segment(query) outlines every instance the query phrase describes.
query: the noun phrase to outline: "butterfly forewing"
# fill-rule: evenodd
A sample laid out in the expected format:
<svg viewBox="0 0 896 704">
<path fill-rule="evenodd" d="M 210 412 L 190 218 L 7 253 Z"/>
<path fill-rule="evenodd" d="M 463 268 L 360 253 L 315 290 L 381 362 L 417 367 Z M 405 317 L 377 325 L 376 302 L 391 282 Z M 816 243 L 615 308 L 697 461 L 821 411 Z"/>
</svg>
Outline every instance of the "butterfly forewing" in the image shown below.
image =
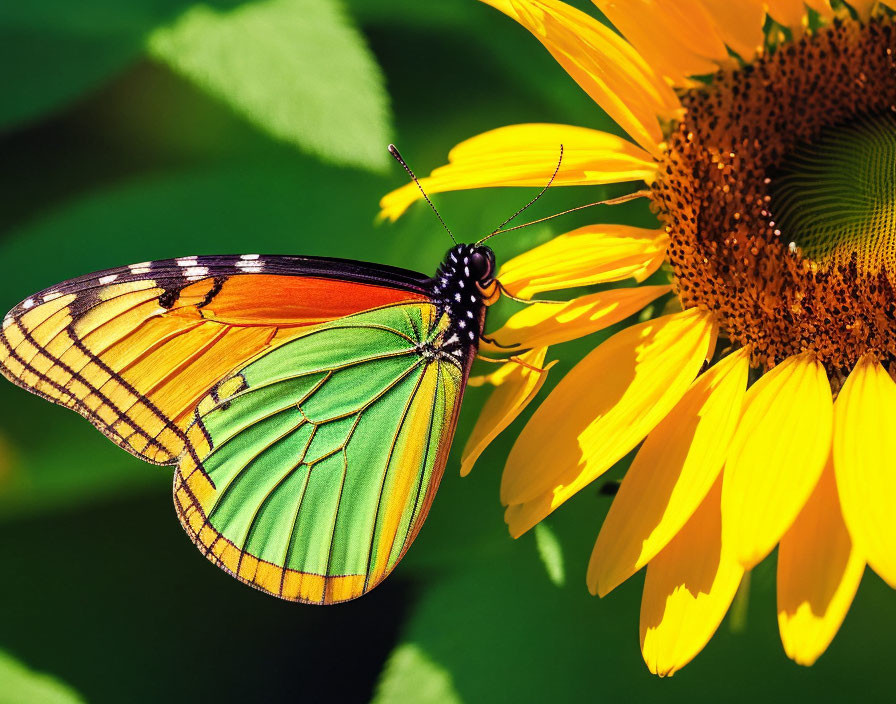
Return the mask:
<svg viewBox="0 0 896 704">
<path fill-rule="evenodd" d="M 162 464 L 173 463 L 185 450 L 183 432 L 197 404 L 214 384 L 255 357 L 301 334 L 306 327 L 374 307 L 400 301 L 427 300 L 419 275 L 415 284 L 412 273 L 390 268 L 377 269 L 339 260 L 247 255 L 240 257 L 192 257 L 133 265 L 73 279 L 23 301 L 5 316 L 0 334 L 0 371 L 14 383 L 80 413 L 123 448 L 145 460 Z"/>
</svg>

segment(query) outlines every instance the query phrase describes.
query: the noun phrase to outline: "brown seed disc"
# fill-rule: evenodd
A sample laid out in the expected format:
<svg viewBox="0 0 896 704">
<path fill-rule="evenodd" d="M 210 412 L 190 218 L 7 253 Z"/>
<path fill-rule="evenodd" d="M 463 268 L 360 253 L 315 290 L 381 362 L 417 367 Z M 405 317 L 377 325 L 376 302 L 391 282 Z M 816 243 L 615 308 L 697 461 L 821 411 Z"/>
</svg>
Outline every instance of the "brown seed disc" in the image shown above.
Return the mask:
<svg viewBox="0 0 896 704">
<path fill-rule="evenodd" d="M 795 42 L 787 43 L 743 68 L 717 73 L 709 84 L 685 93 L 682 100 L 687 114 L 670 135 L 652 192 L 653 204 L 671 236 L 669 256 L 678 295 L 685 307 L 697 306 L 713 311 L 731 342 L 752 346 L 753 365 L 769 368 L 791 355 L 812 349 L 835 380 L 848 372 L 863 353 L 874 350 L 884 362 L 896 361 L 896 254 L 872 257 L 864 250 L 866 234 L 834 250 L 814 247 L 811 258 L 799 245 L 817 234 L 800 230 L 808 220 L 788 217 L 790 231 L 775 218 L 775 179 L 786 173 L 790 163 L 840 130 L 895 110 L 896 84 L 893 56 L 895 33 L 890 19 L 880 17 L 867 24 L 841 20 Z M 799 195 L 799 188 L 787 192 L 790 200 Z"/>
</svg>

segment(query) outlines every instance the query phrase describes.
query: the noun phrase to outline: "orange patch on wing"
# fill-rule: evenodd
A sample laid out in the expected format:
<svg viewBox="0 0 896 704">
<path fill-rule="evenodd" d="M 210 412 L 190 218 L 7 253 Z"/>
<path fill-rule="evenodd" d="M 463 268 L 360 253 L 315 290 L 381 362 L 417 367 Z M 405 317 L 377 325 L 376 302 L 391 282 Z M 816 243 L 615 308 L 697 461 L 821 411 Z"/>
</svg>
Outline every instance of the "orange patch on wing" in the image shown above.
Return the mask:
<svg viewBox="0 0 896 704">
<path fill-rule="evenodd" d="M 202 310 L 203 317 L 231 325 L 275 325 L 279 327 L 316 324 L 377 307 L 403 302 L 428 300 L 423 295 L 398 289 L 370 284 L 341 281 L 317 277 L 246 274 L 226 279 L 220 290 Z M 177 306 L 199 304 L 211 289 L 210 280 L 203 280 L 182 290 Z"/>
</svg>

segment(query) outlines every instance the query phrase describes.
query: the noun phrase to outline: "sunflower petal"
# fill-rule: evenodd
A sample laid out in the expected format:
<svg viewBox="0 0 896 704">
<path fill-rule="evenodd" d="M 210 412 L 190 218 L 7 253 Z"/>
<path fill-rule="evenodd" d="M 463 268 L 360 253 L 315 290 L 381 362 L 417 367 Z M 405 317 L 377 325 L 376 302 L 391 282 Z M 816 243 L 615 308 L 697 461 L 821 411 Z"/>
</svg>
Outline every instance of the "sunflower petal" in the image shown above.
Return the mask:
<svg viewBox="0 0 896 704">
<path fill-rule="evenodd" d="M 870 17 L 873 10 L 878 1 L 879 0 L 847 0 L 848 4 L 853 8 L 862 20 L 867 21 Z M 892 8 L 895 3 L 890 0 L 887 0 L 881 3 Z"/>
<path fill-rule="evenodd" d="M 555 345 L 585 336 L 621 321 L 638 312 L 657 298 L 670 292 L 672 288 L 667 285 L 608 290 L 580 297 L 563 304 L 547 302 L 535 302 L 512 316 L 501 329 L 490 335 L 501 345 L 518 344 L 520 349 L 525 349 Z M 501 347 L 485 342 L 481 349 L 497 351 Z"/>
<path fill-rule="evenodd" d="M 731 545 L 746 569 L 750 569 L 771 551 L 799 513 L 818 481 L 830 451 L 833 406 L 830 387 L 824 368 L 810 352 L 787 359 L 763 376 L 747 391 L 742 416 L 732 439 L 724 475 L 722 509 L 726 543 Z"/>
<path fill-rule="evenodd" d="M 716 30 L 725 44 L 747 61 L 752 60 L 765 42 L 763 28 L 765 17 L 765 8 L 761 0 L 740 0 L 736 3 L 729 0 L 701 0 L 701 4 L 712 19 Z"/>
<path fill-rule="evenodd" d="M 851 604 L 860 582 L 865 563 L 854 547 L 843 521 L 832 463 L 829 461 L 815 490 L 795 522 L 781 540 L 778 555 L 777 583 L 778 621 L 783 645 L 788 656 L 799 664 L 812 665 L 828 646 L 837 632 Z"/>
<path fill-rule="evenodd" d="M 720 496 L 722 483 L 720 477 L 707 496 L 678 535 L 648 565 L 642 597 L 640 620 L 640 634 L 642 655 L 652 673 L 669 677 L 689 662 L 700 652 L 715 632 L 733 600 L 743 576 L 743 568 L 721 538 Z"/>
<path fill-rule="evenodd" d="M 485 404 L 471 433 L 462 454 L 460 476 L 467 476 L 480 455 L 497 436 L 511 424 L 537 394 L 546 379 L 548 370 L 555 362 L 543 368 L 547 347 L 541 347 L 520 355 L 519 359 L 527 366 L 514 362 L 508 362 L 497 372 L 489 377 L 471 378 L 469 384 L 475 386 L 487 381 L 497 386 Z"/>
<path fill-rule="evenodd" d="M 748 349 L 742 349 L 728 356 L 698 377 L 678 404 L 650 434 L 627 471 L 597 539 L 588 568 L 587 585 L 592 594 L 605 595 L 650 561 L 668 544 L 687 522 L 717 480 L 739 417 L 747 380 L 749 357 Z"/>
<path fill-rule="evenodd" d="M 469 139 L 453 148 L 448 155 L 449 163 L 434 170 L 429 177 L 420 179 L 421 186 L 428 193 L 501 186 L 543 186 L 548 183 L 557 165 L 562 144 L 563 158 L 552 185 L 593 185 L 633 181 L 652 180 L 657 166 L 650 155 L 632 143 L 617 136 L 586 128 L 557 124 L 534 123 L 513 125 L 495 129 Z M 395 221 L 414 202 L 423 196 L 415 183 L 410 183 L 385 195 L 380 202 L 380 217 Z"/>
<path fill-rule="evenodd" d="M 509 507 L 505 516 L 514 537 L 522 533 L 612 466 L 653 429 L 680 399 L 696 376 L 714 338 L 715 326 L 709 315 L 697 309 L 688 310 L 633 326 L 618 333 L 591 352 L 566 375 L 534 414 L 519 436 L 509 456 L 502 480 L 501 501 Z"/>
<path fill-rule="evenodd" d="M 642 147 L 654 154 L 658 154 L 663 137 L 657 117 L 672 118 L 680 108 L 678 98 L 634 48 L 609 28 L 586 14 L 558 0 L 482 0 L 524 25 L 545 46 L 555 59 L 588 94 L 601 107 Z"/>
<path fill-rule="evenodd" d="M 819 13 L 822 17 L 829 18 L 834 16 L 828 0 L 765 0 L 768 8 L 768 14 L 780 24 L 799 34 L 803 31 L 807 18 L 807 6 Z"/>
<path fill-rule="evenodd" d="M 892 519 L 896 500 L 896 474 L 893 470 L 893 459 L 896 454 L 896 436 L 892 427 L 896 412 L 896 385 L 882 366 L 870 356 L 865 356 L 855 367 L 842 387 L 835 406 L 834 439 L 834 464 L 844 519 L 853 540 L 869 564 L 891 587 L 896 588 L 896 522 Z"/>
<path fill-rule="evenodd" d="M 508 261 L 501 267 L 497 278 L 506 289 L 516 296 L 527 298 L 541 292 L 596 284 L 633 278 L 643 280 L 658 269 L 664 259 L 669 240 L 668 234 L 662 229 L 650 229 L 621 225 L 590 225 L 558 236 Z"/>
<path fill-rule="evenodd" d="M 699 0 L 592 0 L 597 6 L 654 69 L 674 85 L 690 86 L 689 76 L 716 73 L 720 64 L 729 62 L 727 50 L 715 30 L 714 22 Z"/>
</svg>

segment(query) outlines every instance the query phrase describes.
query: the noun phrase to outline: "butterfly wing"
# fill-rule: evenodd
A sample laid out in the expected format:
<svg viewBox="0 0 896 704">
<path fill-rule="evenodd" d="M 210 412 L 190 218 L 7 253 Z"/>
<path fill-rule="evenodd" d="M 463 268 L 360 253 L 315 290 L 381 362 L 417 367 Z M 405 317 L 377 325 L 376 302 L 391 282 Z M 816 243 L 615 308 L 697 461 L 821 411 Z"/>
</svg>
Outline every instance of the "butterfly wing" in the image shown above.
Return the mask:
<svg viewBox="0 0 896 704">
<path fill-rule="evenodd" d="M 367 309 L 403 302 L 428 300 L 424 276 L 403 270 L 348 261 L 300 257 L 245 255 L 229 257 L 192 257 L 137 264 L 73 279 L 23 301 L 4 318 L 0 335 L 0 371 L 17 385 L 80 413 L 117 444 L 142 459 L 159 464 L 173 464 L 186 450 L 185 430 L 199 401 L 215 384 L 254 357 L 299 336 L 310 327 Z"/>
<path fill-rule="evenodd" d="M 342 602 L 366 593 L 388 575 L 409 547 L 425 518 L 444 467 L 470 362 L 441 350 L 451 323 L 431 302 L 406 302 L 384 306 L 320 325 L 262 355 L 220 383 L 200 402 L 186 433 L 190 450 L 177 467 L 174 488 L 176 508 L 187 532 L 211 561 L 246 583 L 284 599 L 318 604 Z"/>
</svg>

